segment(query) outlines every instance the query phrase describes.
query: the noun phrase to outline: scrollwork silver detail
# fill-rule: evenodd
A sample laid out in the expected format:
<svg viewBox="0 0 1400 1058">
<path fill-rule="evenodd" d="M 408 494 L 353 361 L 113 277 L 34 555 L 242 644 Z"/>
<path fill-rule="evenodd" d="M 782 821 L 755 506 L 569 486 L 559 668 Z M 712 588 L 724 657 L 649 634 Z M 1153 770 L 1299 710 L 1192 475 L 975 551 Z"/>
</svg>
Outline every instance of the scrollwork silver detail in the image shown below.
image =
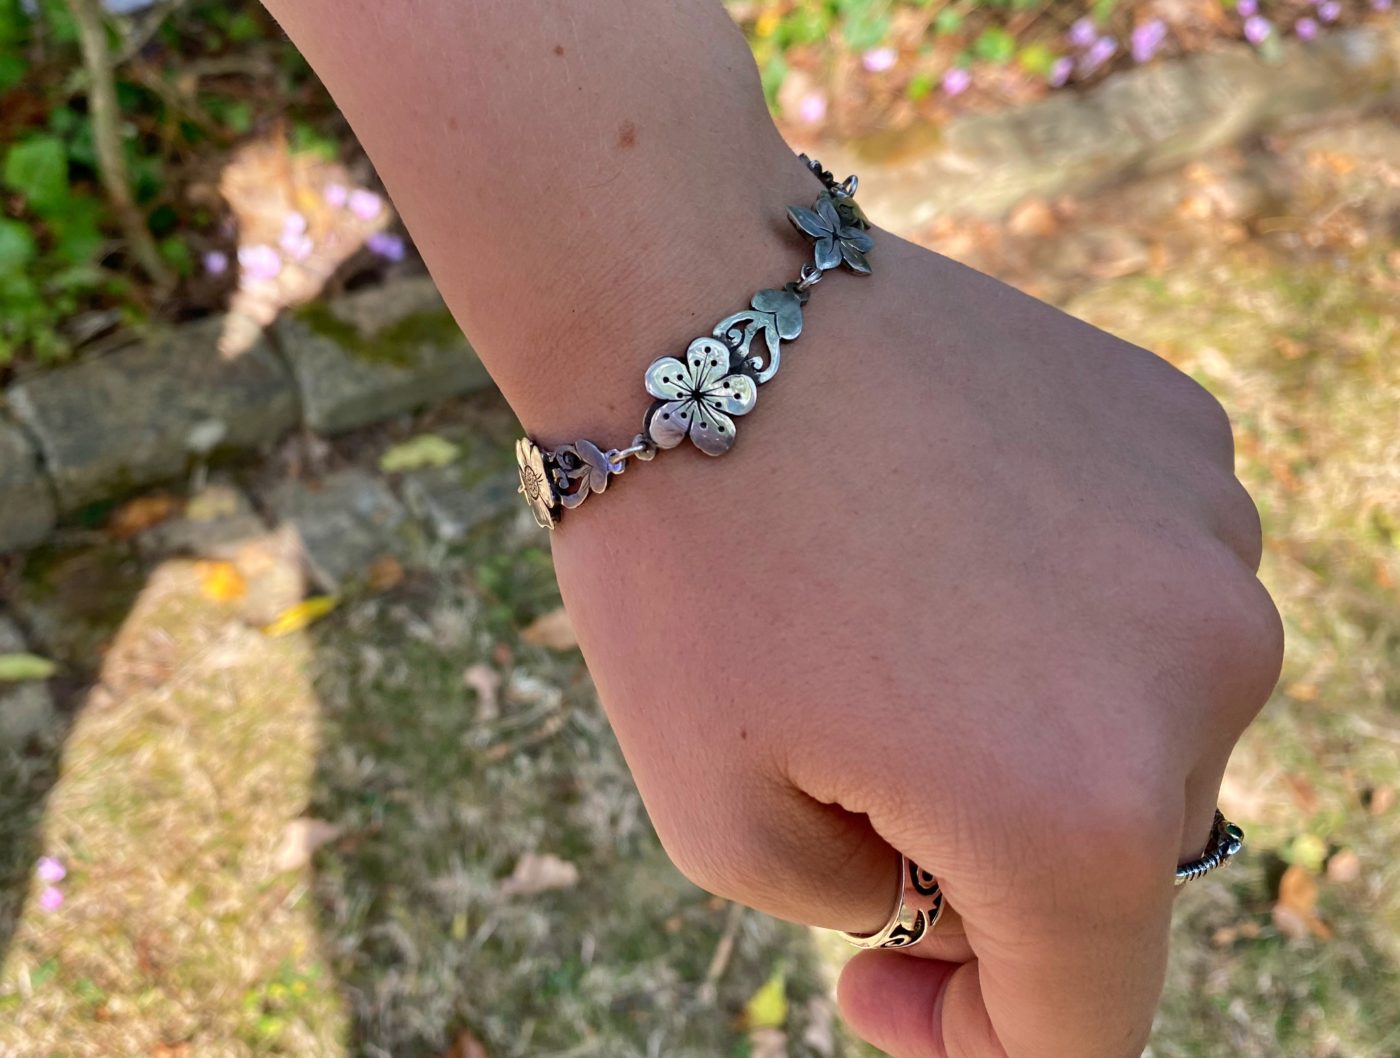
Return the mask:
<svg viewBox="0 0 1400 1058">
<path fill-rule="evenodd" d="M 751 301 L 751 308 L 725 318 L 714 329 L 714 335 L 727 343 L 754 374 L 757 383 L 766 383 L 777 373 L 780 359 L 780 341 L 791 341 L 800 336 L 802 329 L 802 309 L 808 298 L 808 292 L 795 283 L 784 289 L 764 289 L 755 294 Z M 752 340 L 761 334 L 767 349 L 767 356 L 751 353 Z"/>
</svg>

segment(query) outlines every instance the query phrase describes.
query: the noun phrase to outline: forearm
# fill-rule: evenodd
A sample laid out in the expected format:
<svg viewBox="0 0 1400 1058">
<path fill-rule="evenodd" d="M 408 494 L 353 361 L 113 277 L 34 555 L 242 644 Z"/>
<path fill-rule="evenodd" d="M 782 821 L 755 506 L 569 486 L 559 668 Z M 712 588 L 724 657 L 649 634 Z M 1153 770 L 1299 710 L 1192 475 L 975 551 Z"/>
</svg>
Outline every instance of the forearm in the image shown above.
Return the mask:
<svg viewBox="0 0 1400 1058">
<path fill-rule="evenodd" d="M 813 197 L 815 185 L 772 127 L 745 41 L 717 0 L 421 0 L 411 5 L 381 5 L 358 0 L 267 0 L 267 4 L 322 77 L 368 150 L 453 312 L 527 428 L 552 438 L 594 435 L 623 443 L 635 428 L 639 372 L 652 358 L 677 349 L 743 303 L 754 288 L 786 281 L 796 258 L 781 206 Z"/>
</svg>

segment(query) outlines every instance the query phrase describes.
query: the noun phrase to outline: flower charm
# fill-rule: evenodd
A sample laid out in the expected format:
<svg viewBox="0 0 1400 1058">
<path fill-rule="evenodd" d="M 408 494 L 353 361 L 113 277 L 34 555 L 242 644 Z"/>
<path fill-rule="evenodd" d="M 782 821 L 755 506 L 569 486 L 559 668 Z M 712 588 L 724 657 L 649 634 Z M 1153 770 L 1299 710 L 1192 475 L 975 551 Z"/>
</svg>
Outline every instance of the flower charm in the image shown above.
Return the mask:
<svg viewBox="0 0 1400 1058">
<path fill-rule="evenodd" d="M 757 385 L 749 375 L 731 371 L 730 347 L 712 337 L 700 337 L 690 344 L 684 361 L 671 357 L 660 358 L 651 364 L 645 376 L 646 390 L 657 399 L 647 417 L 647 432 L 658 447 L 666 449 L 675 447 L 688 437 L 702 451 L 711 456 L 722 455 L 732 447 L 735 439 L 735 425 L 731 416 L 746 415 L 756 404 Z"/>
<path fill-rule="evenodd" d="M 818 197 L 814 210 L 796 206 L 788 206 L 788 215 L 792 224 L 815 242 L 815 264 L 824 271 L 834 269 L 843 262 L 853 272 L 863 275 L 871 274 L 871 268 L 864 254 L 874 247 L 874 240 L 865 230 L 864 216 L 849 198 L 838 199 L 829 192 L 824 192 Z"/>
<path fill-rule="evenodd" d="M 519 490 L 524 496 L 538 525 L 542 528 L 553 529 L 558 521 L 558 500 L 550 476 L 543 451 L 529 438 L 521 438 L 515 445 L 521 485 Z"/>
</svg>

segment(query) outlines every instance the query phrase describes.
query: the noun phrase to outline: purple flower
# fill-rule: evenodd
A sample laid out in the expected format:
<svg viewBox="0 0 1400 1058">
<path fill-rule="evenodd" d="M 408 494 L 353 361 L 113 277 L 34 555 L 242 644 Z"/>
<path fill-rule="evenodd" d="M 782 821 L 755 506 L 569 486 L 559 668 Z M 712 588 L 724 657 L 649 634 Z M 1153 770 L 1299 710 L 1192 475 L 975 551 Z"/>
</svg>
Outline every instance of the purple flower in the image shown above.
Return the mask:
<svg viewBox="0 0 1400 1058">
<path fill-rule="evenodd" d="M 272 247 L 262 243 L 238 248 L 238 261 L 243 277 L 252 280 L 270 280 L 276 278 L 281 272 L 283 263 L 280 254 Z"/>
<path fill-rule="evenodd" d="M 1092 18 L 1087 15 L 1076 20 L 1070 27 L 1067 33 L 1067 37 L 1071 44 L 1080 48 L 1087 48 L 1097 39 L 1097 29 Z"/>
<path fill-rule="evenodd" d="M 341 208 L 346 205 L 349 197 L 349 190 L 345 185 L 338 183 L 332 183 L 325 186 L 322 193 L 324 200 L 334 208 Z"/>
<path fill-rule="evenodd" d="M 43 856 L 36 863 L 35 873 L 37 878 L 44 883 L 51 885 L 63 880 L 66 876 L 66 870 L 60 861 L 53 857 Z"/>
<path fill-rule="evenodd" d="M 229 263 L 228 255 L 224 251 L 214 250 L 206 252 L 203 256 L 203 265 L 207 274 L 215 276 L 221 276 L 227 271 Z"/>
<path fill-rule="evenodd" d="M 827 100 L 824 94 L 813 91 L 803 96 L 798 107 L 798 115 L 801 121 L 807 124 L 817 124 L 824 120 L 827 112 Z"/>
<path fill-rule="evenodd" d="M 1249 18 L 1258 14 L 1258 4 L 1257 0 L 1238 0 L 1236 7 L 1237 13 L 1243 18 Z"/>
<path fill-rule="evenodd" d="M 1372 9 L 1378 12 L 1387 12 L 1391 10 L 1392 6 L 1392 0 L 1371 0 L 1371 5 Z"/>
<path fill-rule="evenodd" d="M 1273 24 L 1261 16 L 1255 15 L 1246 19 L 1244 26 L 1244 35 L 1251 44 L 1259 45 L 1273 33 Z"/>
<path fill-rule="evenodd" d="M 1330 23 L 1337 21 L 1340 17 L 1342 13 L 1342 6 L 1339 0 L 1325 0 L 1317 5 L 1317 10 L 1318 16 L 1323 22 Z"/>
<path fill-rule="evenodd" d="M 1074 67 L 1074 60 L 1067 56 L 1061 56 L 1055 60 L 1051 67 L 1047 79 L 1050 86 L 1056 88 L 1063 86 L 1068 82 Z"/>
<path fill-rule="evenodd" d="M 279 246 L 288 259 L 295 261 L 303 261 L 309 257 L 313 249 L 313 241 L 307 233 L 308 223 L 306 218 L 302 213 L 293 211 L 284 217 L 283 228 L 279 241 Z"/>
<path fill-rule="evenodd" d="M 376 254 L 392 262 L 398 262 L 404 259 L 406 252 L 405 242 L 402 237 L 391 232 L 373 232 L 366 240 L 366 247 Z"/>
<path fill-rule="evenodd" d="M 41 891 L 38 900 L 40 908 L 48 913 L 58 910 L 64 902 L 64 895 L 60 890 L 52 886 L 48 886 Z"/>
<path fill-rule="evenodd" d="M 362 221 L 372 221 L 380 214 L 383 204 L 381 197 L 376 193 L 362 189 L 356 189 L 349 193 L 348 205 L 352 213 Z"/>
<path fill-rule="evenodd" d="M 1135 28 L 1131 35 L 1131 53 L 1136 62 L 1145 63 L 1154 56 L 1166 38 L 1168 30 L 1164 21 L 1154 18 Z"/>
<path fill-rule="evenodd" d="M 895 66 L 897 59 L 897 54 L 892 47 L 881 47 L 866 51 L 862 57 L 862 64 L 868 72 L 876 73 L 888 71 Z"/>
<path fill-rule="evenodd" d="M 1081 58 L 1079 68 L 1081 75 L 1088 75 L 1095 71 L 1116 54 L 1118 48 L 1118 44 L 1115 38 L 1106 35 L 1096 39 Z"/>
<path fill-rule="evenodd" d="M 961 94 L 969 88 L 972 82 L 972 74 L 967 70 L 960 67 L 953 67 L 946 71 L 942 80 L 942 90 L 947 97 L 954 97 Z"/>
<path fill-rule="evenodd" d="M 1297 20 L 1294 29 L 1298 38 L 1306 41 L 1314 39 L 1318 33 L 1319 27 L 1317 21 L 1310 17 L 1305 16 Z"/>
</svg>

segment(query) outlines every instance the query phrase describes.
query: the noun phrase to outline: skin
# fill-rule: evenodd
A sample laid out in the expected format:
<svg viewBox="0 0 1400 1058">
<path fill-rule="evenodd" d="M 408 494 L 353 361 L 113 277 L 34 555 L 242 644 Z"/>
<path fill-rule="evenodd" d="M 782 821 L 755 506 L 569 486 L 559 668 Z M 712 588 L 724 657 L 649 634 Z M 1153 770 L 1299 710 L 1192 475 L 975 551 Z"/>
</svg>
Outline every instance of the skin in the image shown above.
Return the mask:
<svg viewBox="0 0 1400 1058">
<path fill-rule="evenodd" d="M 955 910 L 916 954 L 862 953 L 842 973 L 839 1001 L 855 1031 L 898 1058 L 1124 1058 L 1141 1052 L 1162 983 L 1175 866 L 1203 848 L 1228 754 L 1275 684 L 1283 647 L 1277 614 L 1255 575 L 1261 546 L 1256 511 L 1234 476 L 1230 423 L 1217 402 L 1164 361 L 953 262 L 876 229 L 872 278 L 830 273 L 813 293 L 803 331 L 720 462 L 687 447 L 631 468 L 552 535 L 559 581 L 591 671 L 660 837 L 680 870 L 709 890 L 791 920 L 855 931 L 875 930 L 889 911 L 898 849 L 936 874 Z M 641 426 L 643 370 L 744 305 L 753 290 L 792 279 L 809 247 L 787 227 L 783 206 L 810 203 L 820 188 L 775 134 L 746 45 L 716 0 L 422 0 L 394 6 L 352 0 L 268 0 L 334 94 L 374 160 L 455 314 L 530 434 L 548 446 L 584 437 L 621 448 Z"/>
</svg>

